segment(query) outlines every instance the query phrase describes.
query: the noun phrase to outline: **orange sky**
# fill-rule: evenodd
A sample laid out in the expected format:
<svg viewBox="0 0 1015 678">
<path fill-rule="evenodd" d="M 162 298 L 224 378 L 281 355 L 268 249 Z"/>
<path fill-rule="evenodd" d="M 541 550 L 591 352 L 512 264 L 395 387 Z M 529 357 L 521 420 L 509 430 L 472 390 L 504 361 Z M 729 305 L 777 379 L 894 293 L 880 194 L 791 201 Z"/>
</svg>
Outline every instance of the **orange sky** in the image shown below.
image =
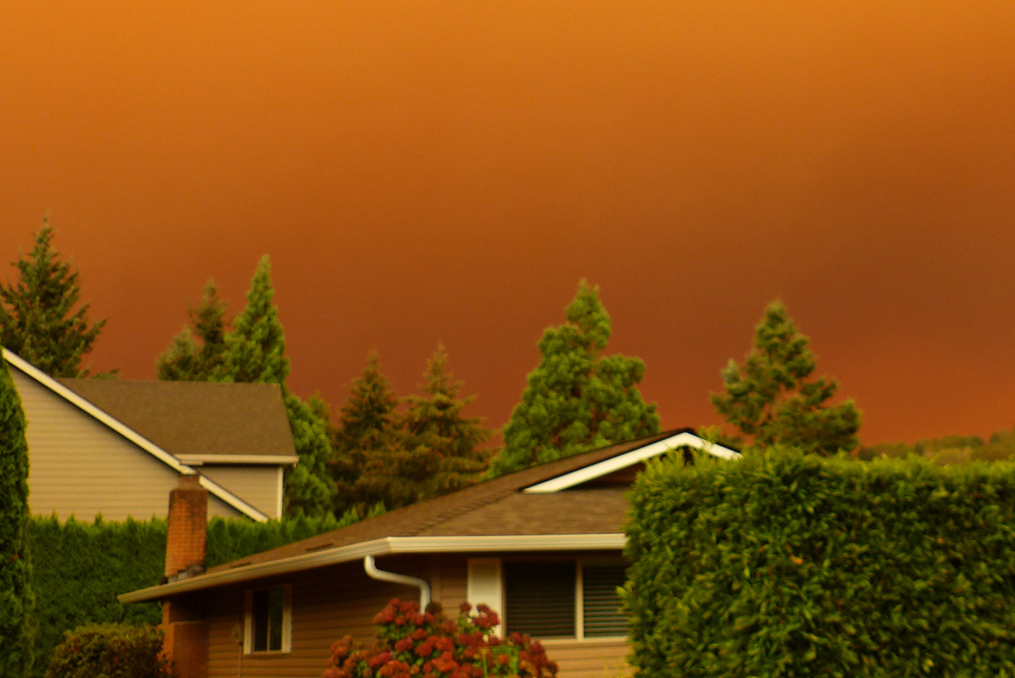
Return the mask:
<svg viewBox="0 0 1015 678">
<path fill-rule="evenodd" d="M 99 370 L 119 365 L 126 378 L 152 378 L 154 359 L 185 320 L 186 302 L 213 276 L 237 311 L 259 255 L 270 253 L 297 393 L 319 390 L 336 405 L 374 347 L 401 394 L 414 387 L 438 339 L 491 425 L 503 424 L 539 357 L 534 345 L 544 327 L 559 322 L 581 276 L 599 284 L 615 325 L 611 350 L 641 356 L 649 365 L 644 394 L 659 404 L 665 426 L 698 425 L 716 420 L 707 399 L 727 358 L 743 356 L 764 303 L 780 295 L 814 344 L 820 371 L 835 375 L 864 411 L 864 442 L 992 431 L 1015 423 L 1015 3 L 871 0 L 846 3 L 649 1 L 603 2 L 348 1 L 42 2 L 0 7 L 0 261 L 12 262 L 48 210 L 58 230 L 57 247 L 79 265 L 95 315 L 110 319 L 92 359 Z"/>
</svg>

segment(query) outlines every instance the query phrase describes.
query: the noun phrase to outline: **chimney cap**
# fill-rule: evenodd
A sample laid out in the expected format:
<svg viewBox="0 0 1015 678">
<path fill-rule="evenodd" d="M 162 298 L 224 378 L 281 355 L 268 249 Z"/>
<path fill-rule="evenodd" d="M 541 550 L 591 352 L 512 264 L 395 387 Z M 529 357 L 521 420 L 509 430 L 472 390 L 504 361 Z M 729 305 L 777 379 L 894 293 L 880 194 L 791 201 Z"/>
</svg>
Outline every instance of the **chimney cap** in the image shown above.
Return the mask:
<svg viewBox="0 0 1015 678">
<path fill-rule="evenodd" d="M 188 489 L 200 489 L 200 476 L 197 474 L 182 474 L 179 479 L 178 487 Z"/>
</svg>

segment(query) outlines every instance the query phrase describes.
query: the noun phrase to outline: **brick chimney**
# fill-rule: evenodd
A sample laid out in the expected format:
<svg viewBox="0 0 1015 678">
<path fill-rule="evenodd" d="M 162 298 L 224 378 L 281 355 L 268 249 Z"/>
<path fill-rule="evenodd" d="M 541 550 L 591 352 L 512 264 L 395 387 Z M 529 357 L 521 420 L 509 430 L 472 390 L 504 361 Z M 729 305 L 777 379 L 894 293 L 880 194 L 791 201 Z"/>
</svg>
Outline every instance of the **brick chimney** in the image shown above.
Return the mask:
<svg viewBox="0 0 1015 678">
<path fill-rule="evenodd" d="M 170 492 L 166 552 L 165 574 L 167 581 L 175 581 L 197 575 L 204 571 L 207 524 L 208 493 L 200 484 L 200 475 L 181 475 L 179 485 Z M 162 601 L 163 622 L 161 627 L 164 633 L 163 654 L 172 662 L 178 678 L 207 678 L 208 631 L 202 591 L 175 596 Z"/>
<path fill-rule="evenodd" d="M 204 570 L 207 523 L 208 492 L 200 485 L 200 475 L 180 475 L 179 486 L 170 492 L 166 551 L 165 574 L 168 581 L 174 581 L 198 574 Z"/>
</svg>

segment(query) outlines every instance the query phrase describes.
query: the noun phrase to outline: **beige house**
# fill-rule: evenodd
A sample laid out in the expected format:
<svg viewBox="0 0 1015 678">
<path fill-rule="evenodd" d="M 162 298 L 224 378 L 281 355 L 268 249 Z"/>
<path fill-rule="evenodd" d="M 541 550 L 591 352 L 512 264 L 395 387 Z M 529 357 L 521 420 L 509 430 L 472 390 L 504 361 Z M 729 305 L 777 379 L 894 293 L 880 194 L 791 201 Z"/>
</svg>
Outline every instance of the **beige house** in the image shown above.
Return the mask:
<svg viewBox="0 0 1015 678">
<path fill-rule="evenodd" d="M 373 636 L 372 617 L 393 597 L 439 602 L 453 614 L 460 602 L 487 603 L 502 615 L 502 632 L 522 631 L 542 640 L 551 658 L 560 664 L 560 678 L 611 677 L 625 674 L 626 622 L 620 611 L 616 588 L 625 582 L 624 527 L 628 503 L 624 493 L 646 460 L 687 445 L 730 459 L 739 453 L 704 441 L 689 430 L 679 430 L 590 452 L 517 472 L 347 527 L 189 576 L 185 568 L 192 564 L 175 558 L 166 571 L 168 583 L 120 596 L 122 602 L 162 600 L 168 647 L 182 678 L 232 678 L 236 676 L 309 678 L 322 675 L 332 643 L 349 633 L 364 642 Z M 170 539 L 168 554 L 187 550 Z"/>
<path fill-rule="evenodd" d="M 198 474 L 201 485 L 209 491 L 208 517 L 248 517 L 258 522 L 282 516 L 284 469 L 298 462 L 279 386 L 271 384 L 235 384 L 77 379 L 53 379 L 6 349 L 2 350 L 22 402 L 28 423 L 30 509 L 34 514 L 91 520 L 100 513 L 105 520 L 144 519 L 167 516 L 167 496 L 182 475 Z"/>
</svg>

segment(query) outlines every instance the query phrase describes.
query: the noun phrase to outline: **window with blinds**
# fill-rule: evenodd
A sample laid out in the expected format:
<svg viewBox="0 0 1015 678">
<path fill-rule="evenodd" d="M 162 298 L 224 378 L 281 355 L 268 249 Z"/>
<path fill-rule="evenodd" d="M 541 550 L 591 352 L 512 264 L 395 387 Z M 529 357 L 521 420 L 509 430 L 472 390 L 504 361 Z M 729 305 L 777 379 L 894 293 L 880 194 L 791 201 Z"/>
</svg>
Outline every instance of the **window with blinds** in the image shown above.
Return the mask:
<svg viewBox="0 0 1015 678">
<path fill-rule="evenodd" d="M 576 629 L 576 565 L 573 561 L 560 561 L 503 562 L 505 601 L 504 613 L 507 633 L 520 632 L 537 638 L 574 637 Z"/>
<path fill-rule="evenodd" d="M 585 637 L 624 636 L 627 632 L 627 618 L 620 610 L 621 602 L 617 589 L 626 583 L 625 565 L 621 563 L 598 564 L 585 562 L 582 567 L 583 632 Z"/>
</svg>

